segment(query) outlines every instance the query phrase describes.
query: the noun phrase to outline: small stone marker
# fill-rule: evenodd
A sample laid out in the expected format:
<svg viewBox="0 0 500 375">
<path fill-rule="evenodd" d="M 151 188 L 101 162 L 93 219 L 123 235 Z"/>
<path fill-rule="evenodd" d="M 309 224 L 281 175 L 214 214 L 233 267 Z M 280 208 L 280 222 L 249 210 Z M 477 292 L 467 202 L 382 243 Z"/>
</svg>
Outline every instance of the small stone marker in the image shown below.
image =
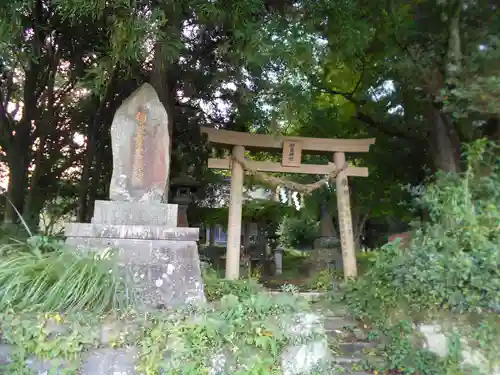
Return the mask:
<svg viewBox="0 0 500 375">
<path fill-rule="evenodd" d="M 110 200 L 122 201 L 160 202 L 164 194 L 166 181 L 169 175 L 170 157 L 169 153 L 170 147 L 170 140 L 168 126 L 168 115 L 155 90 L 150 84 L 145 83 L 123 102 L 115 114 L 111 128 L 113 163 L 113 170 L 110 188 Z"/>
</svg>

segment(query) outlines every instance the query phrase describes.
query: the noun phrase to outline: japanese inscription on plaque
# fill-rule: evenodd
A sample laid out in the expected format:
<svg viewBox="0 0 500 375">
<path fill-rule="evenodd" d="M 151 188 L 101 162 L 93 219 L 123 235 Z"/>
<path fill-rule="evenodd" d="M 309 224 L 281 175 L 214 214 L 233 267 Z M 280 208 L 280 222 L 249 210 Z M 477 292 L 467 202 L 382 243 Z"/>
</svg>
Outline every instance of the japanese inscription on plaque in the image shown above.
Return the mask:
<svg viewBox="0 0 500 375">
<path fill-rule="evenodd" d="M 301 158 L 302 150 L 300 142 L 290 141 L 284 141 L 283 143 L 282 166 L 295 167 L 299 167 L 301 164 Z"/>
</svg>

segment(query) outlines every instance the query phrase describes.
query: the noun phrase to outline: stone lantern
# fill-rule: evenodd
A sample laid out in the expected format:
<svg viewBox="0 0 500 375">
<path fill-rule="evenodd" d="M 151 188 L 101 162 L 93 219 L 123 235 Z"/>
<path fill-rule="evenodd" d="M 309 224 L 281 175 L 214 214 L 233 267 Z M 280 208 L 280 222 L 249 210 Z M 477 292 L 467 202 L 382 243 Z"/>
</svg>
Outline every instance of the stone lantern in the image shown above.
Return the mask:
<svg viewBox="0 0 500 375">
<path fill-rule="evenodd" d="M 172 202 L 178 205 L 178 227 L 189 227 L 187 216 L 187 211 L 189 204 L 193 202 L 193 197 L 197 191 L 200 184 L 189 176 L 178 176 L 180 177 L 173 178 L 171 182 L 171 187 L 173 194 Z"/>
<path fill-rule="evenodd" d="M 278 247 L 272 252 L 274 252 L 275 270 L 275 274 L 278 275 L 282 275 L 283 271 L 283 260 L 284 250 L 282 247 Z"/>
</svg>

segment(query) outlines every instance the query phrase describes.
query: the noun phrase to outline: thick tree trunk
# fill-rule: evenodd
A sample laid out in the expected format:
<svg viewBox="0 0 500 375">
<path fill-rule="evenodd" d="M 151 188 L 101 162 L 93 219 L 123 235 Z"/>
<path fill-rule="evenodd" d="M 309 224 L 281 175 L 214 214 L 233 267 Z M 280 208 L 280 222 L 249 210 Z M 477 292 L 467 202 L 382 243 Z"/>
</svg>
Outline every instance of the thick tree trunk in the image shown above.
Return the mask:
<svg viewBox="0 0 500 375">
<path fill-rule="evenodd" d="M 370 208 L 367 209 L 361 206 L 359 200 L 357 192 L 357 185 L 355 179 L 352 179 L 348 182 L 350 183 L 351 199 L 351 205 L 352 225 L 354 244 L 355 251 L 358 252 L 361 248 L 361 240 L 365 230 L 365 226 L 366 222 L 369 217 L 370 213 Z"/>
<path fill-rule="evenodd" d="M 103 163 L 104 145 L 102 144 L 103 140 L 101 140 L 101 143 L 97 149 L 95 157 L 95 165 L 92 172 L 90 179 L 90 183 L 88 191 L 88 197 L 86 211 L 85 222 L 90 222 L 93 215 L 93 208 L 95 201 L 97 197 L 98 188 L 101 182 L 101 178 Z M 84 221 L 80 219 L 80 221 Z"/>
<path fill-rule="evenodd" d="M 35 153 L 31 176 L 29 183 L 29 189 L 27 192 L 26 202 L 23 208 L 23 218 L 33 227 L 37 227 L 39 222 L 41 211 L 45 202 L 45 199 L 43 190 L 44 188 L 40 186 L 40 181 L 43 175 L 51 171 L 44 170 L 44 154 L 46 143 L 46 136 L 40 136 L 38 147 Z"/>
<path fill-rule="evenodd" d="M 500 141 L 500 115 L 492 117 L 487 121 L 487 122 L 484 128 L 484 135 L 490 140 L 496 142 Z"/>
<path fill-rule="evenodd" d="M 166 46 L 161 42 L 157 42 L 154 49 L 153 70 L 151 71 L 150 82 L 155 89 L 168 114 L 168 126 L 170 138 L 170 147 L 169 151 L 170 157 L 170 161 L 172 161 L 172 153 L 174 121 L 174 115 L 175 93 L 173 91 L 168 78 L 170 64 L 168 60 L 168 55 L 166 51 Z M 168 203 L 169 188 L 170 176 L 167 176 L 167 180 L 165 183 L 164 200 Z"/>
<path fill-rule="evenodd" d="M 426 116 L 431 128 L 429 135 L 429 148 L 433 164 L 435 169 L 440 171 L 457 173 L 461 171 L 460 160 L 460 141 L 453 125 L 439 109 L 434 106 L 431 106 L 428 111 Z"/>
<path fill-rule="evenodd" d="M 87 222 L 88 212 L 88 198 L 90 182 L 91 169 L 95 158 L 97 138 L 97 126 L 99 115 L 100 114 L 96 113 L 88 127 L 87 138 L 87 146 L 79 189 L 78 210 L 78 222 Z"/>
<path fill-rule="evenodd" d="M 336 238 L 337 236 L 333 222 L 332 217 L 329 211 L 328 206 L 326 202 L 323 202 L 321 206 L 320 227 L 320 235 L 321 237 L 330 238 Z"/>
<path fill-rule="evenodd" d="M 11 205 L 15 206 L 19 213 L 23 212 L 25 200 L 25 194 L 28 182 L 28 168 L 30 160 L 29 152 L 22 152 L 25 150 L 18 149 L 14 152 L 14 148 L 10 150 L 8 155 L 9 177 L 9 182 L 6 196 L 8 200 L 5 207 L 4 220 L 5 224 L 11 224 L 19 222 L 19 215 Z"/>
<path fill-rule="evenodd" d="M 357 253 L 360 249 L 361 251 L 362 238 L 364 234 L 367 221 L 370 215 L 370 213 L 369 212 L 362 215 L 357 215 L 355 222 L 353 219 L 354 244 L 354 246 Z"/>
<path fill-rule="evenodd" d="M 118 70 L 115 70 L 106 88 L 106 92 L 103 98 L 95 101 L 96 110 L 87 128 L 87 149 L 84 161 L 81 180 L 79 188 L 78 209 L 78 222 L 90 222 L 93 212 L 93 205 L 96 197 L 101 175 L 104 150 L 104 142 L 109 141 L 105 134 L 113 119 L 114 113 L 121 104 L 124 99 L 130 95 L 137 86 L 137 82 L 134 80 L 121 81 L 118 88 L 117 85 L 119 74 Z"/>
<path fill-rule="evenodd" d="M 440 108 L 436 103 L 430 103 L 428 107 L 426 115 L 427 121 L 430 127 L 429 138 L 429 148 L 433 163 L 435 169 L 446 172 L 457 173 L 461 171 L 460 158 L 460 140 L 453 122 Z M 434 72 L 437 79 L 430 79 L 428 86 L 428 94 L 435 99 L 440 89 L 458 79 L 462 68 L 462 57 L 460 33 L 460 22 L 461 2 L 458 1 L 451 5 L 448 23 L 449 30 L 448 39 L 448 50 L 444 69 L 438 69 Z"/>
<path fill-rule="evenodd" d="M 114 96 L 114 88 L 117 75 L 117 71 L 115 70 L 106 88 L 105 95 L 99 100 L 97 97 L 94 102 L 96 109 L 87 128 L 87 149 L 84 162 L 79 190 L 78 211 L 78 222 L 86 222 L 90 220 L 88 210 L 89 204 L 93 203 L 89 196 L 90 188 L 90 180 L 92 173 L 92 168 L 96 157 L 97 143 L 100 131 L 103 115 L 103 111 L 105 111 L 106 105 Z"/>
<path fill-rule="evenodd" d="M 39 88 L 37 84 L 38 75 L 41 69 L 39 64 L 34 60 L 32 60 L 26 73 L 26 77 L 24 83 L 23 103 L 24 103 L 22 119 L 16 126 L 14 135 L 11 140 L 7 154 L 7 158 L 9 169 L 9 183 L 7 191 L 7 197 L 11 203 L 7 202 L 3 221 L 7 224 L 19 222 L 19 216 L 15 211 L 12 204 L 16 207 L 19 213 L 22 214 L 25 202 L 25 196 L 28 186 L 28 169 L 31 161 L 32 153 L 32 121 L 36 120 L 37 106 L 37 102 L 39 95 Z"/>
<path fill-rule="evenodd" d="M 34 191 L 33 197 L 27 203 L 24 210 L 23 217 L 29 226 L 34 229 L 38 228 L 40 221 L 40 217 L 47 201 L 47 197 L 46 193 L 43 188 L 41 189 L 37 187 Z"/>
</svg>

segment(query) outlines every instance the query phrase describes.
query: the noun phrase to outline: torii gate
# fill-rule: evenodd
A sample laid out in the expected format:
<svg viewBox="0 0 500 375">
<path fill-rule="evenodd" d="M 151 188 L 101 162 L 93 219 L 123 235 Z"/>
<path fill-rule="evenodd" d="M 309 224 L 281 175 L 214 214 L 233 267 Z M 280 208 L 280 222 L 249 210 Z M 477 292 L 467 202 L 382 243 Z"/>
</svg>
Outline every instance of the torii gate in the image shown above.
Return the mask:
<svg viewBox="0 0 500 375">
<path fill-rule="evenodd" d="M 257 171 L 264 172 L 297 173 L 308 174 L 327 175 L 338 168 L 342 168 L 346 162 L 345 152 L 368 152 L 371 145 L 375 143 L 375 138 L 365 139 L 329 139 L 255 134 L 202 127 L 201 132 L 207 134 L 209 142 L 226 147 L 231 147 L 233 158 L 244 160 L 245 150 L 258 151 L 274 151 L 282 149 L 282 163 L 246 160 L 247 165 Z M 218 169 L 231 170 L 231 184 L 228 221 L 228 235 L 226 255 L 226 279 L 234 280 L 239 278 L 243 183 L 244 171 L 241 165 L 230 158 L 223 159 L 209 158 L 208 167 L 212 169 Z M 360 177 L 368 177 L 368 168 L 350 166 L 336 174 L 336 187 L 340 237 L 341 243 L 345 279 L 357 277 L 357 269 L 354 245 L 349 189 L 347 176 Z M 302 151 L 331 155 L 333 152 L 333 162 L 325 165 L 301 164 Z"/>
</svg>

